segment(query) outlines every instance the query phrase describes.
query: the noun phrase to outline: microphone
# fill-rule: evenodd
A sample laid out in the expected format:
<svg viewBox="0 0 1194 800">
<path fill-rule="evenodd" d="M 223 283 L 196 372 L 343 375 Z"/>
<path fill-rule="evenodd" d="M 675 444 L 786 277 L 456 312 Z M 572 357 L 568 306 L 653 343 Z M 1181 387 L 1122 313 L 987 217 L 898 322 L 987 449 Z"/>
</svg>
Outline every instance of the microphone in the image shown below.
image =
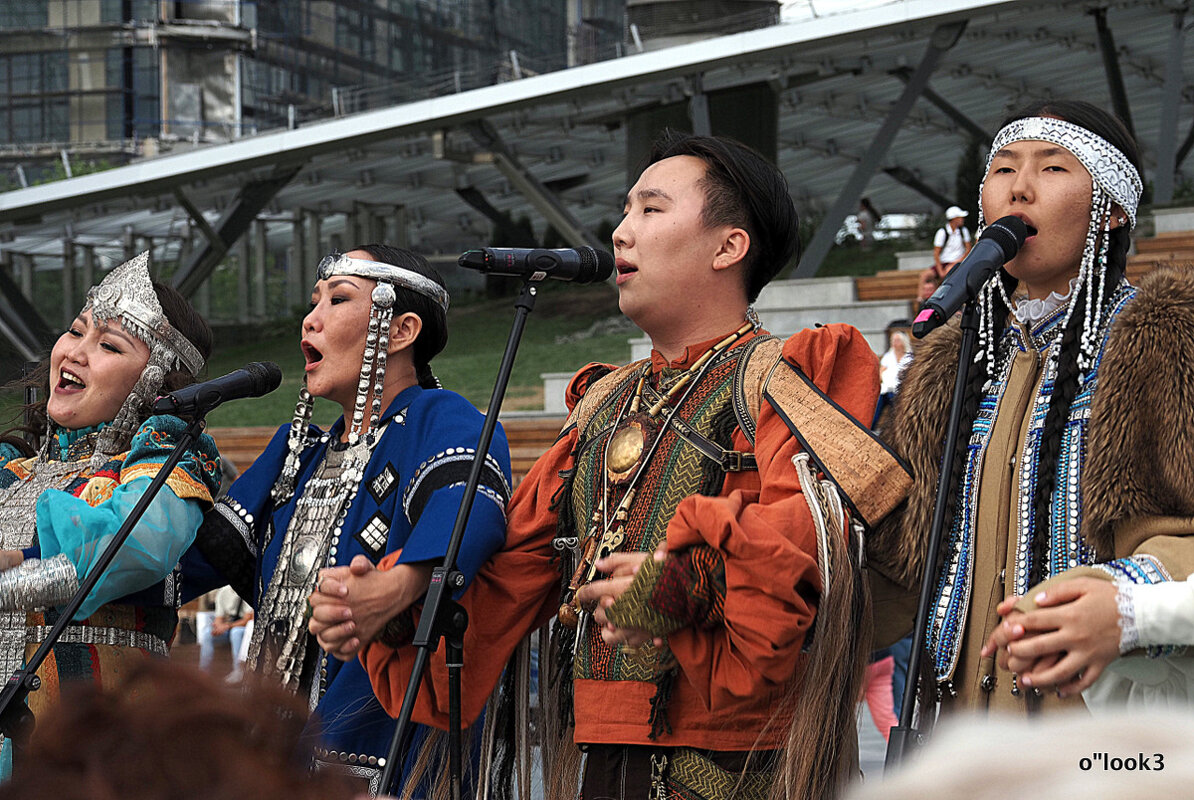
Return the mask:
<svg viewBox="0 0 1194 800">
<path fill-rule="evenodd" d="M 939 287 L 923 305 L 912 326 L 913 335 L 919 339 L 945 323 L 966 303 L 976 297 L 981 287 L 997 269 L 1016 255 L 1028 235 L 1037 233 L 1017 217 L 1010 215 L 1001 218 L 987 227 L 966 258 L 946 276 Z"/>
<path fill-rule="evenodd" d="M 461 255 L 458 261 L 459 266 L 493 275 L 523 277 L 530 281 L 539 281 L 548 278 L 579 283 L 587 283 L 607 280 L 614 271 L 614 258 L 609 252 L 586 246 L 574 249 L 486 248 L 470 250 Z"/>
<path fill-rule="evenodd" d="M 276 389 L 280 384 L 282 377 L 281 369 L 273 362 L 254 362 L 224 376 L 200 383 L 192 384 L 158 398 L 153 405 L 153 414 L 202 414 L 229 400 L 262 396 Z"/>
</svg>

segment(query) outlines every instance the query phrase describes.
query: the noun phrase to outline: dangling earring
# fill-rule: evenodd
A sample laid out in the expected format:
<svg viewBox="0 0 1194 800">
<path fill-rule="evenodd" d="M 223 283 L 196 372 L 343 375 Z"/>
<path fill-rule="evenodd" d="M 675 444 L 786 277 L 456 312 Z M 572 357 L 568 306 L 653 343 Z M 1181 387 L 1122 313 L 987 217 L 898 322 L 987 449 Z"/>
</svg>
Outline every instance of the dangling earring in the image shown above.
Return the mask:
<svg viewBox="0 0 1194 800">
<path fill-rule="evenodd" d="M 299 470 L 301 453 L 305 446 L 313 409 L 313 399 L 308 390 L 306 377 L 304 377 L 287 442 L 288 452 L 280 475 L 271 491 L 272 500 L 276 506 L 286 502 L 293 494 Z"/>
<path fill-rule="evenodd" d="M 371 294 L 372 303 L 368 330 L 349 436 L 349 444 L 356 444 L 367 430 L 371 432 L 375 431 L 380 416 L 389 338 L 389 331 L 396 294 L 392 285 L 380 281 Z M 365 419 L 365 408 L 370 405 L 370 419 L 367 427 Z"/>
</svg>

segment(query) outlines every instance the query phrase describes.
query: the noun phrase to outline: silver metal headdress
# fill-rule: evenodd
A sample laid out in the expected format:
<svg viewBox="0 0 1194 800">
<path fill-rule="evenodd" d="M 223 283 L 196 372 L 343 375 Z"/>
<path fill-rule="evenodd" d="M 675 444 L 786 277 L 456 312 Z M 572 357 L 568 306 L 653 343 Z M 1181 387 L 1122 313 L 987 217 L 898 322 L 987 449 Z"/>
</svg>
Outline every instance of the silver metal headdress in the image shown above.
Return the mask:
<svg viewBox="0 0 1194 800">
<path fill-rule="evenodd" d="M 89 290 L 83 311 L 91 311 L 93 324 L 104 325 L 117 319 L 126 331 L 144 342 L 150 350 L 150 357 L 137 382 L 111 424 L 103 432 L 97 445 L 96 459 L 119 452 L 127 446 L 153 400 L 157 397 L 166 373 L 172 370 L 183 370 L 195 377 L 203 370 L 205 361 L 198 348 L 169 323 L 153 288 L 148 267 L 150 254 L 146 251 L 110 271 L 100 283 Z"/>
<path fill-rule="evenodd" d="M 1088 287 L 1078 362 L 1083 381 L 1093 363 L 1098 347 L 1097 337 L 1104 310 L 1106 275 L 1112 206 L 1117 203 L 1127 215 L 1129 230 L 1135 227 L 1137 210 L 1143 187 L 1139 172 L 1123 152 L 1102 137 L 1074 123 L 1049 117 L 1028 117 L 1011 122 L 997 133 L 990 149 L 983 181 L 980 185 L 978 226 L 980 235 L 985 225 L 982 209 L 982 195 L 993 158 L 1007 145 L 1021 141 L 1045 141 L 1065 148 L 1085 167 L 1092 179 L 1090 218 L 1078 275 L 1071 292 L 1071 298 L 1077 297 L 1084 287 Z M 988 371 L 994 369 L 993 303 L 998 292 L 1009 309 L 1012 305 L 1003 286 L 1001 272 L 997 270 L 981 291 L 980 347 L 975 361 L 986 359 Z M 1063 330 L 1069 323 L 1077 304 L 1071 302 L 1061 326 Z"/>
<path fill-rule="evenodd" d="M 406 288 L 430 298 L 446 312 L 449 306 L 450 298 L 445 288 L 426 276 L 405 268 L 381 262 L 353 258 L 339 253 L 333 253 L 324 257 L 318 265 L 317 276 L 318 280 L 325 280 L 335 275 L 354 275 L 392 284 Z"/>
</svg>

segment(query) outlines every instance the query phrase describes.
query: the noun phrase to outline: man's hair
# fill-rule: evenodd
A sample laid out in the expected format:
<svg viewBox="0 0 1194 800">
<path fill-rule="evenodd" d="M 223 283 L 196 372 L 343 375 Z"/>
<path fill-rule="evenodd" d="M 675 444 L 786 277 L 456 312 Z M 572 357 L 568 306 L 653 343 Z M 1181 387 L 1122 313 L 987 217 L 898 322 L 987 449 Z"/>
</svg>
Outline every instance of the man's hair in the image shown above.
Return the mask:
<svg viewBox="0 0 1194 800">
<path fill-rule="evenodd" d="M 748 301 L 753 302 L 763 287 L 799 254 L 798 217 L 785 176 L 759 152 L 735 140 L 723 137 L 701 136 L 665 129 L 654 143 L 647 162 L 648 166 L 664 159 L 684 155 L 696 157 L 706 164 L 706 173 L 700 182 L 705 193 L 702 222 L 707 227 L 729 225 L 743 229 L 750 235 L 750 247 L 743 261 Z"/>
</svg>

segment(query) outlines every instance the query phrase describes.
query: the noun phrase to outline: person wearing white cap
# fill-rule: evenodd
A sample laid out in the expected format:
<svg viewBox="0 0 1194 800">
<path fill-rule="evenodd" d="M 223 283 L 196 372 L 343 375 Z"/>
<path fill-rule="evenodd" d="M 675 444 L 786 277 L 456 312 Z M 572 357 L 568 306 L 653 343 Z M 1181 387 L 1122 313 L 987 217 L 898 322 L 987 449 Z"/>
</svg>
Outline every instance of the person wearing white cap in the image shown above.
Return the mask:
<svg viewBox="0 0 1194 800">
<path fill-rule="evenodd" d="M 929 297 L 952 268 L 966 257 L 972 245 L 970 233 L 963 223 L 968 213 L 956 205 L 946 209 L 946 224 L 936 232 L 934 237 L 933 266 L 922 274 L 918 299 L 923 301 Z"/>
</svg>

